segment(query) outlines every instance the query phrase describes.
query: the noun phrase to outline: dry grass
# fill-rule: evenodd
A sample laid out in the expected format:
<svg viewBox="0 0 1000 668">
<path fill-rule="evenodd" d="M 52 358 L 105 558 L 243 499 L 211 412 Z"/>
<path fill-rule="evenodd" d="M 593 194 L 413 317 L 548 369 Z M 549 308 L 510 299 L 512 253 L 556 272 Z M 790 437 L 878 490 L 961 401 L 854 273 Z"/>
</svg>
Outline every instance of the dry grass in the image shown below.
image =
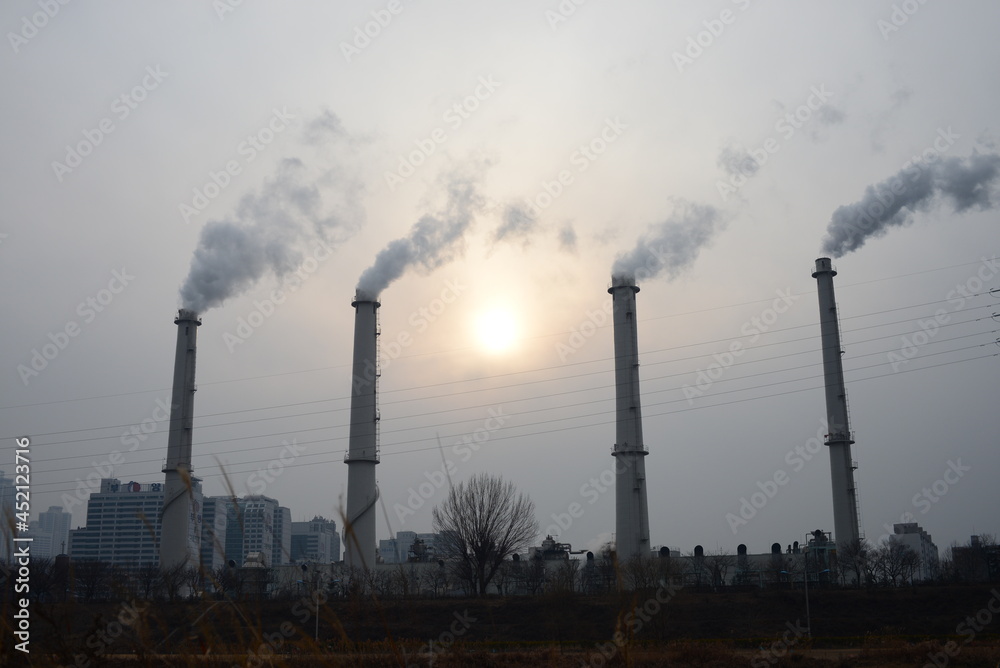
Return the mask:
<svg viewBox="0 0 1000 668">
<path fill-rule="evenodd" d="M 292 601 L 242 602 L 205 600 L 186 603 L 139 603 L 134 621 L 121 626 L 123 606 L 119 603 L 32 604 L 32 654 L 28 657 L 13 649 L 13 611 L 8 603 L 1 620 L 0 665 L 65 666 L 291 666 L 428 666 L 549 667 L 608 666 L 702 668 L 761 665 L 762 650 L 775 641 L 787 611 L 777 606 L 777 598 L 765 609 L 756 595 L 738 599 L 694 594 L 677 598 L 663 614 L 662 625 L 651 624 L 620 648 L 610 642 L 624 606 L 631 606 L 631 599 L 570 597 L 497 599 L 363 600 L 332 599 L 321 607 L 319 644 L 313 640 L 315 618 Z M 769 664 L 778 667 L 925 666 L 950 638 L 948 631 L 959 617 L 951 610 L 941 611 L 937 634 L 917 636 L 903 623 L 917 602 L 909 598 L 892 625 L 884 621 L 864 635 L 853 635 L 859 600 L 844 597 L 844 613 L 851 616 L 849 631 L 837 636 L 831 622 L 833 609 L 825 610 L 828 636 L 800 642 Z M 948 661 L 948 667 L 1000 667 L 1000 635 L 983 633 Z M 734 619 L 753 614 L 772 635 L 735 633 L 717 640 L 734 620 L 718 618 L 726 609 Z M 467 634 L 450 641 L 446 633 L 454 612 L 467 609 L 479 619 Z M 971 591 L 969 601 L 979 602 L 983 596 Z M 964 610 L 968 604 L 959 600 L 955 609 Z M 941 601 L 937 592 L 928 600 Z M 427 638 L 436 639 L 432 651 Z"/>
</svg>

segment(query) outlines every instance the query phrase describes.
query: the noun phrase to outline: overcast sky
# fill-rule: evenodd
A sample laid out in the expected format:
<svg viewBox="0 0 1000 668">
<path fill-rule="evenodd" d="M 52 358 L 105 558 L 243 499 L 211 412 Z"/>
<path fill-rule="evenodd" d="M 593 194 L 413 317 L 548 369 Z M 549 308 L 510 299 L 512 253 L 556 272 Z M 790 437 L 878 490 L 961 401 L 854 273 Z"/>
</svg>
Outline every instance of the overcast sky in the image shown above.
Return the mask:
<svg viewBox="0 0 1000 668">
<path fill-rule="evenodd" d="M 178 306 L 198 248 L 197 281 L 231 280 L 224 296 L 192 291 L 205 309 L 199 335 L 194 466 L 207 494 L 226 494 L 223 469 L 236 493 L 263 492 L 291 508 L 293 520 L 339 516 L 345 497 L 354 289 L 379 252 L 422 222 L 419 253 L 381 288 L 382 368 L 379 538 L 399 530 L 430 531 L 430 508 L 444 498 L 442 468 L 457 482 L 483 470 L 509 478 L 534 499 L 541 528 L 578 548 L 595 549 L 614 532 L 614 493 L 605 487 L 614 439 L 613 354 L 607 291 L 614 262 L 626 251 L 665 248 L 662 272 L 641 278 L 637 304 L 651 543 L 674 548 L 763 552 L 833 527 L 828 454 L 809 440 L 826 432 L 814 266 L 835 210 L 880 195 L 900 208 L 891 179 L 927 178 L 928 189 L 885 230 L 835 262 L 864 531 L 873 540 L 901 518 L 919 522 L 942 549 L 975 533 L 998 532 L 997 378 L 998 244 L 995 180 L 985 165 L 965 207 L 932 177 L 993 152 L 997 135 L 1000 7 L 992 2 L 583 2 L 351 2 L 72 2 L 9 0 L 1 6 L 3 103 L 0 130 L 0 302 L 4 307 L 0 386 L 4 471 L 13 473 L 15 437 L 31 437 L 32 514 L 64 504 L 102 474 L 142 482 L 161 482 Z M 707 213 L 713 224 L 692 236 L 675 226 Z M 481 336 L 483 317 L 507 335 Z M 72 508 L 75 527 L 86 521 L 82 502 Z"/>
</svg>

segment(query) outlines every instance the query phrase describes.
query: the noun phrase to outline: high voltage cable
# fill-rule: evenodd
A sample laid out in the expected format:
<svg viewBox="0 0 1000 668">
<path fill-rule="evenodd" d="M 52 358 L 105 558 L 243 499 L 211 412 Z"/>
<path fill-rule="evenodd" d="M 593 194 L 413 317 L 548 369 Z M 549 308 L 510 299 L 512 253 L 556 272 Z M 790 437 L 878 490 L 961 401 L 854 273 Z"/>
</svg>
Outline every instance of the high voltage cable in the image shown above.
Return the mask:
<svg viewBox="0 0 1000 668">
<path fill-rule="evenodd" d="M 103 395 L 66 399 L 7 406 L 0 406 L 0 410 L 32 407 L 63 403 L 129 396 L 146 393 L 169 391 L 173 388 L 167 387 Z M 350 367 L 350 364 L 324 367 L 218 381 L 209 381 L 198 383 L 203 386 L 272 378 L 290 375 Z M 982 260 L 969 262 L 888 277 L 852 284 L 840 284 L 841 289 L 847 288 L 955 268 L 980 264 Z M 676 317 L 753 304 L 773 302 L 774 296 L 763 299 L 662 316 L 640 320 L 639 322 L 646 322 L 671 317 Z M 438 354 L 447 354 L 470 349 L 475 347 L 465 347 L 454 349 L 402 356 L 405 358 Z M 573 334 L 572 330 L 567 332 L 556 333 L 532 338 L 541 338 Z M 890 310 L 899 310 L 949 301 L 945 299 L 914 306 Z M 796 293 L 796 297 L 816 293 L 816 290 Z M 987 291 L 969 296 L 979 296 L 991 293 Z M 866 316 L 851 316 L 847 319 Z"/>
<path fill-rule="evenodd" d="M 777 371 L 770 371 L 711 381 L 713 385 L 742 380 L 753 377 L 775 373 L 782 373 L 820 366 L 821 362 L 782 369 Z M 516 415 L 520 416 L 540 412 L 546 412 L 591 405 L 597 403 L 607 403 L 607 399 L 601 398 L 587 401 L 523 411 L 519 411 Z M 741 389 L 715 393 L 716 395 L 737 392 L 743 392 L 779 384 L 809 380 L 816 376 L 811 376 L 804 378 L 798 378 L 765 385 L 756 385 Z M 307 431 L 315 431 L 344 425 L 329 425 L 291 432 L 283 432 L 273 435 L 242 437 L 226 440 L 254 439 Z M 218 451 L 211 454 L 215 455 L 275 448 L 273 444 L 248 448 L 240 448 L 232 450 Z M 72 459 L 93 458 L 93 453 L 84 455 L 71 455 L 49 458 L 44 461 L 48 462 L 66 461 Z M 642 393 L 646 397 L 669 392 L 674 392 L 683 388 L 671 387 Z M 980 347 L 982 345 L 975 345 L 934 353 L 934 355 L 953 353 Z M 420 416 L 441 414 L 466 409 L 444 409 L 425 413 Z M 972 334 L 930 343 L 943 343 L 979 335 Z M 162 459 L 162 457 L 156 457 L 151 459 L 135 460 L 129 463 L 151 463 Z M 465 423 L 467 419 L 449 422 L 437 423 L 437 427 Z M 510 400 L 503 403 L 519 403 L 525 401 L 534 401 L 537 397 Z M 398 433 L 412 430 L 412 428 L 385 430 L 381 433 Z M 676 402 L 680 400 L 673 400 L 668 402 L 646 403 L 646 407 Z M 876 355 L 883 355 L 883 350 L 859 356 L 852 359 Z M 49 469 L 49 472 L 75 470 L 76 466 L 62 469 Z M 224 441 L 200 441 L 197 445 L 202 446 Z M 564 394 L 570 394 L 585 390 L 575 390 Z M 486 408 L 485 404 L 473 408 Z M 342 436 L 332 440 L 345 440 Z M 871 365 L 862 369 L 881 365 Z M 570 417 L 561 419 L 574 419 Z M 682 374 L 671 374 L 674 376 Z M 529 425 L 540 423 L 529 423 Z M 928 357 L 933 355 L 924 355 Z"/>
<path fill-rule="evenodd" d="M 336 397 L 287 404 L 215 413 L 198 416 L 197 428 L 202 429 L 271 420 L 279 420 L 321 414 L 330 414 L 349 411 L 349 406 L 305 413 L 298 413 L 258 418 L 251 420 L 210 424 L 202 424 L 201 420 L 212 417 L 283 408 L 329 402 L 346 401 L 350 397 Z M 575 375 L 546 378 L 500 386 L 463 390 L 461 394 L 499 390 L 551 382 L 559 382 L 608 373 L 604 369 Z M 452 381 L 389 391 L 398 392 L 483 380 L 505 376 L 534 373 L 540 370 L 527 370 L 478 379 Z M 136 423 L 130 423 L 35 434 L 36 437 L 110 429 L 136 427 Z M 391 406 L 410 402 L 454 397 L 454 393 L 437 394 L 380 403 L 382 407 Z M 729 342 L 754 335 L 742 335 L 737 337 L 655 350 L 644 354 L 674 350 L 695 346 Z M 816 337 L 809 336 L 800 338 L 755 345 L 754 349 L 780 345 L 784 346 L 802 341 L 814 341 Z M 815 352 L 815 349 L 778 355 L 757 360 L 750 360 L 733 365 L 775 360 Z M 650 367 L 677 362 L 703 358 L 706 354 L 645 363 L 644 367 Z M 912 319 L 906 319 L 862 327 L 846 331 L 850 333 L 902 323 L 912 323 Z M 42 445 L 54 445 L 104 440 L 113 436 L 100 436 L 92 438 L 53 442 Z M 889 335 L 851 342 L 854 346 L 887 338 L 894 338 L 898 334 Z M 948 323 L 938 326 L 941 328 L 977 322 L 985 318 L 979 318 Z M 650 382 L 687 373 L 686 372 L 652 377 L 644 380 Z M 778 330 L 771 330 L 760 334 L 773 334 L 803 327 L 795 326 Z M 572 364 L 576 365 L 612 361 L 614 357 Z M 550 393 L 543 396 L 548 396 L 592 390 L 598 388 L 586 388 L 563 393 Z M 414 417 L 408 415 L 387 418 L 393 420 Z M 156 424 L 167 423 L 169 419 L 158 421 L 151 421 Z M 559 369 L 563 367 L 548 367 L 542 370 Z M 991 308 L 987 305 L 969 309 Z M 451 410 L 466 410 L 466 407 Z"/>
<path fill-rule="evenodd" d="M 349 406 L 306 413 L 298 413 L 260 418 L 254 420 L 209 424 L 200 424 L 201 420 L 210 417 L 236 414 L 296 406 L 337 401 L 345 401 L 350 397 L 338 397 L 266 407 L 261 407 L 203 415 L 198 417 L 198 428 L 201 429 L 260 421 L 287 419 L 319 414 L 331 414 L 349 410 Z M 462 394 L 505 389 L 549 382 L 558 382 L 606 373 L 605 369 L 571 376 L 565 376 L 529 381 L 496 387 L 488 387 L 462 391 Z M 36 437 L 120 428 L 136 427 L 136 423 L 130 423 L 35 434 Z M 447 393 L 381 403 L 382 407 L 417 401 L 453 397 L 454 393 Z M 733 365 L 775 360 L 815 352 L 814 350 L 783 354 L 765 358 L 738 363 Z M 815 337 L 810 336 L 801 338 L 756 345 L 755 349 L 779 345 L 783 346 L 801 341 L 814 341 Z M 706 357 L 704 354 L 689 357 L 646 363 L 642 365 L 648 367 Z M 53 442 L 42 445 L 54 445 L 104 440 L 113 436 L 100 436 L 92 438 Z M 848 330 L 854 332 L 902 323 L 911 323 L 910 319 L 896 321 Z M 854 346 L 888 338 L 894 338 L 897 334 L 888 335 L 852 342 Z M 985 318 L 979 318 L 943 324 L 941 328 L 977 322 Z M 653 381 L 686 373 L 687 372 L 650 377 L 647 381 Z M 470 381 L 450 381 L 446 383 L 430 385 L 411 389 L 418 389 Z M 711 343 L 732 341 L 752 335 L 745 335 L 731 339 L 722 339 Z M 661 350 L 674 350 L 699 344 L 689 344 Z M 508 375 L 531 373 L 536 370 L 528 370 L 521 372 L 512 372 Z M 389 417 L 389 420 L 408 418 L 412 416 Z M 156 424 L 167 423 L 169 419 L 158 421 L 151 421 Z M 597 389 L 598 388 L 585 388 L 567 393 Z M 551 393 L 544 396 L 553 396 L 565 393 Z M 614 358 L 605 358 L 598 361 L 609 361 Z M 765 333 L 777 333 L 776 329 Z"/>
<path fill-rule="evenodd" d="M 697 410 L 771 398 L 809 391 L 822 389 L 823 385 L 809 388 L 792 390 L 754 397 L 714 403 L 702 406 L 693 406 L 678 410 L 650 414 L 646 414 L 647 418 L 677 414 L 692 410 Z M 884 374 L 852 379 L 851 384 L 909 373 L 958 364 L 966 362 L 1000 356 L 1000 352 L 985 355 L 947 362 L 895 372 L 891 374 Z M 590 424 L 580 424 L 572 426 L 507 436 L 491 437 L 490 442 L 518 439 L 558 432 L 614 424 L 614 418 Z M 380 456 L 387 456 L 407 454 L 437 449 L 437 445 L 421 448 L 417 448 L 392 452 L 385 452 L 383 448 Z M 301 466 L 315 466 L 319 464 L 328 464 L 342 461 L 339 455 L 336 459 L 308 463 L 283 465 L 283 468 L 297 468 Z M 551 420 L 520 426 L 531 426 L 564 421 L 569 419 L 580 420 L 580 416 Z M 236 470 L 227 470 L 224 475 L 232 475 L 256 472 L 261 469 Z M 403 445 L 409 443 L 416 443 L 429 440 L 423 438 L 395 443 L 395 445 Z M 33 488 L 44 487 L 65 483 L 61 482 L 51 483 L 39 483 L 33 484 Z M 272 462 L 275 458 L 270 458 L 240 463 L 242 464 Z M 317 443 L 328 443 L 329 439 L 319 441 L 307 441 L 296 444 L 305 445 Z M 47 491 L 46 493 L 72 492 L 73 488 Z M 203 475 L 203 479 L 210 477 L 214 478 L 223 476 L 223 473 Z M 317 456 L 322 453 L 315 453 L 311 455 L 300 455 L 300 457 L 311 456 Z M 209 452 L 195 456 L 200 457 L 209 456 Z M 653 405 L 663 405 L 674 402 L 661 402 Z M 945 351 L 941 353 L 933 353 L 937 355 L 956 351 Z M 808 379 L 798 379 L 790 382 L 797 382 Z M 331 440 L 345 440 L 343 437 Z M 975 347 L 981 347 L 989 344 L 983 344 Z M 148 460 L 144 460 L 136 463 L 143 463 Z M 156 460 L 163 459 L 159 456 Z M 222 453 L 212 453 L 217 455 Z"/>
</svg>

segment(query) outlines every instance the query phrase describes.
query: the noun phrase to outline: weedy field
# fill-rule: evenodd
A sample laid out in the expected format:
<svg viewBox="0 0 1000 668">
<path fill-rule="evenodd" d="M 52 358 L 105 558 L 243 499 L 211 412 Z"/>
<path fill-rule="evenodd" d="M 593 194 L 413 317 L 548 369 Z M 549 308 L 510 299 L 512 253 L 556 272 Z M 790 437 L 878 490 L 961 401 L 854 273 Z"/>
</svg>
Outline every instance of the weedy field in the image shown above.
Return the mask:
<svg viewBox="0 0 1000 668">
<path fill-rule="evenodd" d="M 318 605 L 311 596 L 267 601 L 202 600 L 168 603 L 136 600 L 82 604 L 32 602 L 30 655 L 16 650 L 14 607 L 5 602 L 1 658 L 4 665 L 59 666 L 359 666 L 499 666 L 634 666 L 638 668 L 660 666 L 874 666 L 997 667 L 1000 663 L 1000 615 L 990 612 L 989 603 L 1000 596 L 989 586 L 955 586 L 863 591 L 827 589 L 810 590 L 811 635 L 802 591 L 678 591 L 661 605 L 654 591 L 624 595 L 588 596 L 565 593 L 532 597 L 419 599 L 329 598 Z"/>
</svg>

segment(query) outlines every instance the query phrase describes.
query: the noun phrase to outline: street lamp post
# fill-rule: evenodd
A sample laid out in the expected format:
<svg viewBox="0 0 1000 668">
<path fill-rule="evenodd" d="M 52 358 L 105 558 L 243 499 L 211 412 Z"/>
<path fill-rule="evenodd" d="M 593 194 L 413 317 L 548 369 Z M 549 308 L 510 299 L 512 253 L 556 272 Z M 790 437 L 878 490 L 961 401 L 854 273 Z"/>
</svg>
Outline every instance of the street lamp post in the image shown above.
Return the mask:
<svg viewBox="0 0 1000 668">
<path fill-rule="evenodd" d="M 803 567 L 804 571 L 804 583 L 807 623 L 807 637 L 811 639 L 811 620 L 808 585 L 808 559 L 809 549 L 808 536 L 812 535 L 811 533 L 807 535 L 806 546 L 803 553 L 804 561 Z M 818 577 L 824 573 L 830 572 L 830 569 L 825 569 L 816 573 Z"/>
</svg>

